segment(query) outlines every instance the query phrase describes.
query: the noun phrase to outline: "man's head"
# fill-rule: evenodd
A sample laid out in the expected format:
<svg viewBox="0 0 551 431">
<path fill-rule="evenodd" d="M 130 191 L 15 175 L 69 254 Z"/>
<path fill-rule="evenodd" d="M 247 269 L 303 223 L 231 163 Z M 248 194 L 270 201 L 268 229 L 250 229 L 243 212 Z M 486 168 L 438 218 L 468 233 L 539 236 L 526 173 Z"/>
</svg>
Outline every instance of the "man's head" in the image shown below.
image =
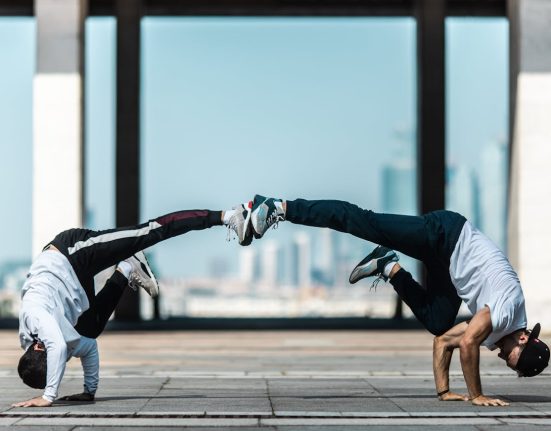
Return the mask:
<svg viewBox="0 0 551 431">
<path fill-rule="evenodd" d="M 25 384 L 36 389 L 44 389 L 46 385 L 47 353 L 43 344 L 39 341 L 35 341 L 20 358 L 18 366 L 18 371 L 19 375 Z"/>
<path fill-rule="evenodd" d="M 547 367 L 550 357 L 550 352 L 548 346 L 538 338 L 541 328 L 539 323 L 534 326 L 532 331 L 523 330 L 517 331 L 505 337 L 501 340 L 499 345 L 500 349 L 499 357 L 506 361 L 508 367 L 516 371 L 520 377 L 531 377 L 539 374 Z"/>
</svg>

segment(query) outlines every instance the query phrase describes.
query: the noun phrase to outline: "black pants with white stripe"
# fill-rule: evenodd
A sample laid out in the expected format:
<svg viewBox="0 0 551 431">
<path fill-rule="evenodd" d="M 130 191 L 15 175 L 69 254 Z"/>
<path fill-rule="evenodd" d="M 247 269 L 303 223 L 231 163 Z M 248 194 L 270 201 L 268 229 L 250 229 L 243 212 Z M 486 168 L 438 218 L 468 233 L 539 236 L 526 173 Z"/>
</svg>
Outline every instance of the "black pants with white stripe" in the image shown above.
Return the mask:
<svg viewBox="0 0 551 431">
<path fill-rule="evenodd" d="M 450 259 L 466 219 L 458 213 L 443 210 L 431 212 L 421 216 L 382 214 L 360 208 L 352 203 L 335 200 L 308 200 L 299 199 L 287 202 L 286 220 L 297 224 L 334 229 L 398 251 L 421 261 L 425 266 L 427 275 L 424 287 L 413 279 L 410 273 L 402 269 L 392 278 L 390 282 L 399 296 L 409 307 L 425 328 L 435 335 L 441 335 L 454 325 L 461 302 L 449 274 Z"/>
<path fill-rule="evenodd" d="M 198 210 L 186 210 L 168 214 L 138 225 L 107 230 L 97 231 L 86 229 L 69 229 L 58 234 L 46 247 L 53 245 L 68 259 L 87 295 L 91 307 L 81 315 L 75 327 L 80 334 L 95 339 L 103 330 L 109 318 L 118 303 L 127 284 L 126 278 L 117 270 L 107 282 L 103 289 L 96 295 L 94 289 L 94 276 L 103 270 L 115 265 L 142 250 L 164 240 L 195 230 L 201 230 L 222 224 L 220 211 Z"/>
</svg>

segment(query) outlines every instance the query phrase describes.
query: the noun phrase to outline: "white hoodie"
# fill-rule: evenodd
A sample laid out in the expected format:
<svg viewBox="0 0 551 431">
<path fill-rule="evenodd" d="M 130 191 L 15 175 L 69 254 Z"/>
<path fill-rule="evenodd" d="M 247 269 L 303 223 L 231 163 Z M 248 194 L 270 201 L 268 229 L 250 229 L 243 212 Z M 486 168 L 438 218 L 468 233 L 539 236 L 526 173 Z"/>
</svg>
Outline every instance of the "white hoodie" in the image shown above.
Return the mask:
<svg viewBox="0 0 551 431">
<path fill-rule="evenodd" d="M 37 339 L 44 343 L 47 353 L 47 380 L 43 398 L 51 402 L 57 397 L 58 389 L 65 370 L 65 363 L 72 357 L 80 357 L 84 372 L 84 392 L 95 394 L 99 379 L 99 358 L 96 340 L 81 336 L 74 328 L 81 314 L 89 308 L 89 303 L 85 292 L 68 260 L 59 251 L 43 251 L 32 264 L 21 294 L 21 306 L 19 316 L 19 333 L 21 346 L 25 351 Z"/>
</svg>

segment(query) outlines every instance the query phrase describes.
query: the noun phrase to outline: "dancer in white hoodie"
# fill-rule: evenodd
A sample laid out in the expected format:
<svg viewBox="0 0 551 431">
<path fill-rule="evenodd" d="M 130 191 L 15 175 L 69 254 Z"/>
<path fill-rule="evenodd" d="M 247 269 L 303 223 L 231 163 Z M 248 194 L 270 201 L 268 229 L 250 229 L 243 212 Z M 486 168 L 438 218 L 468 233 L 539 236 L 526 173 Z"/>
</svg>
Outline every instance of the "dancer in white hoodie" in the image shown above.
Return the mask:
<svg viewBox="0 0 551 431">
<path fill-rule="evenodd" d="M 202 230 L 218 225 L 225 225 L 236 233 L 240 244 L 247 245 L 253 235 L 244 228 L 249 225 L 250 207 L 247 203 L 227 211 L 193 210 L 180 211 L 162 216 L 140 225 L 103 231 L 95 231 L 84 229 L 71 229 L 58 234 L 43 250 L 32 265 L 22 290 L 19 333 L 21 345 L 25 352 L 19 361 L 18 372 L 25 383 L 33 388 L 44 389 L 43 395 L 32 399 L 14 404 L 15 407 L 39 407 L 50 406 L 58 395 L 58 388 L 64 373 L 66 362 L 72 357 L 80 357 L 84 371 L 84 392 L 64 398 L 76 401 L 93 400 L 99 381 L 99 357 L 95 340 L 103 330 L 127 285 L 144 288 L 152 297 L 158 295 L 158 285 L 141 250 L 169 238 L 194 230 Z M 99 293 L 95 294 L 93 277 L 101 271 L 117 264 L 117 270 Z"/>
</svg>

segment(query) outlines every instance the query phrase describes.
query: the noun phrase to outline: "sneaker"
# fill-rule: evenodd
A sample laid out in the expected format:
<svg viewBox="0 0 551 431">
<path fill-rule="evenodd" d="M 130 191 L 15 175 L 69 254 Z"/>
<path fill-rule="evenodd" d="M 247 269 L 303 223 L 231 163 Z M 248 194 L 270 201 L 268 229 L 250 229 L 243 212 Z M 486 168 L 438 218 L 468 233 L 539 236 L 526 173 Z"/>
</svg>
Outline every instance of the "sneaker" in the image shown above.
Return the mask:
<svg viewBox="0 0 551 431">
<path fill-rule="evenodd" d="M 252 201 L 247 202 L 249 203 L 241 204 L 232 208 L 233 212 L 227 223 L 228 231 L 228 242 L 230 239 L 231 230 L 235 233 L 238 239 L 240 245 L 245 246 L 250 245 L 253 239 L 252 229 L 250 221 L 251 221 L 251 215 Z"/>
<path fill-rule="evenodd" d="M 385 281 L 389 280 L 383 273 L 385 266 L 390 262 L 396 262 L 400 259 L 394 251 L 386 247 L 378 246 L 360 262 L 356 266 L 351 273 L 348 281 L 352 284 L 366 277 L 373 276 L 377 276 Z"/>
<path fill-rule="evenodd" d="M 158 283 L 150 267 L 143 251 L 139 251 L 130 258 L 126 260 L 132 266 L 132 270 L 128 278 L 128 284 L 135 292 L 140 287 L 144 289 L 152 298 L 157 297 L 159 293 L 159 288 Z"/>
<path fill-rule="evenodd" d="M 272 226 L 276 227 L 279 222 L 285 220 L 285 214 L 283 211 L 281 206 L 276 206 L 276 202 L 282 202 L 282 199 L 269 198 L 259 195 L 255 195 L 252 204 L 252 211 L 251 218 L 254 237 L 258 239 L 262 237 L 267 230 Z"/>
</svg>

